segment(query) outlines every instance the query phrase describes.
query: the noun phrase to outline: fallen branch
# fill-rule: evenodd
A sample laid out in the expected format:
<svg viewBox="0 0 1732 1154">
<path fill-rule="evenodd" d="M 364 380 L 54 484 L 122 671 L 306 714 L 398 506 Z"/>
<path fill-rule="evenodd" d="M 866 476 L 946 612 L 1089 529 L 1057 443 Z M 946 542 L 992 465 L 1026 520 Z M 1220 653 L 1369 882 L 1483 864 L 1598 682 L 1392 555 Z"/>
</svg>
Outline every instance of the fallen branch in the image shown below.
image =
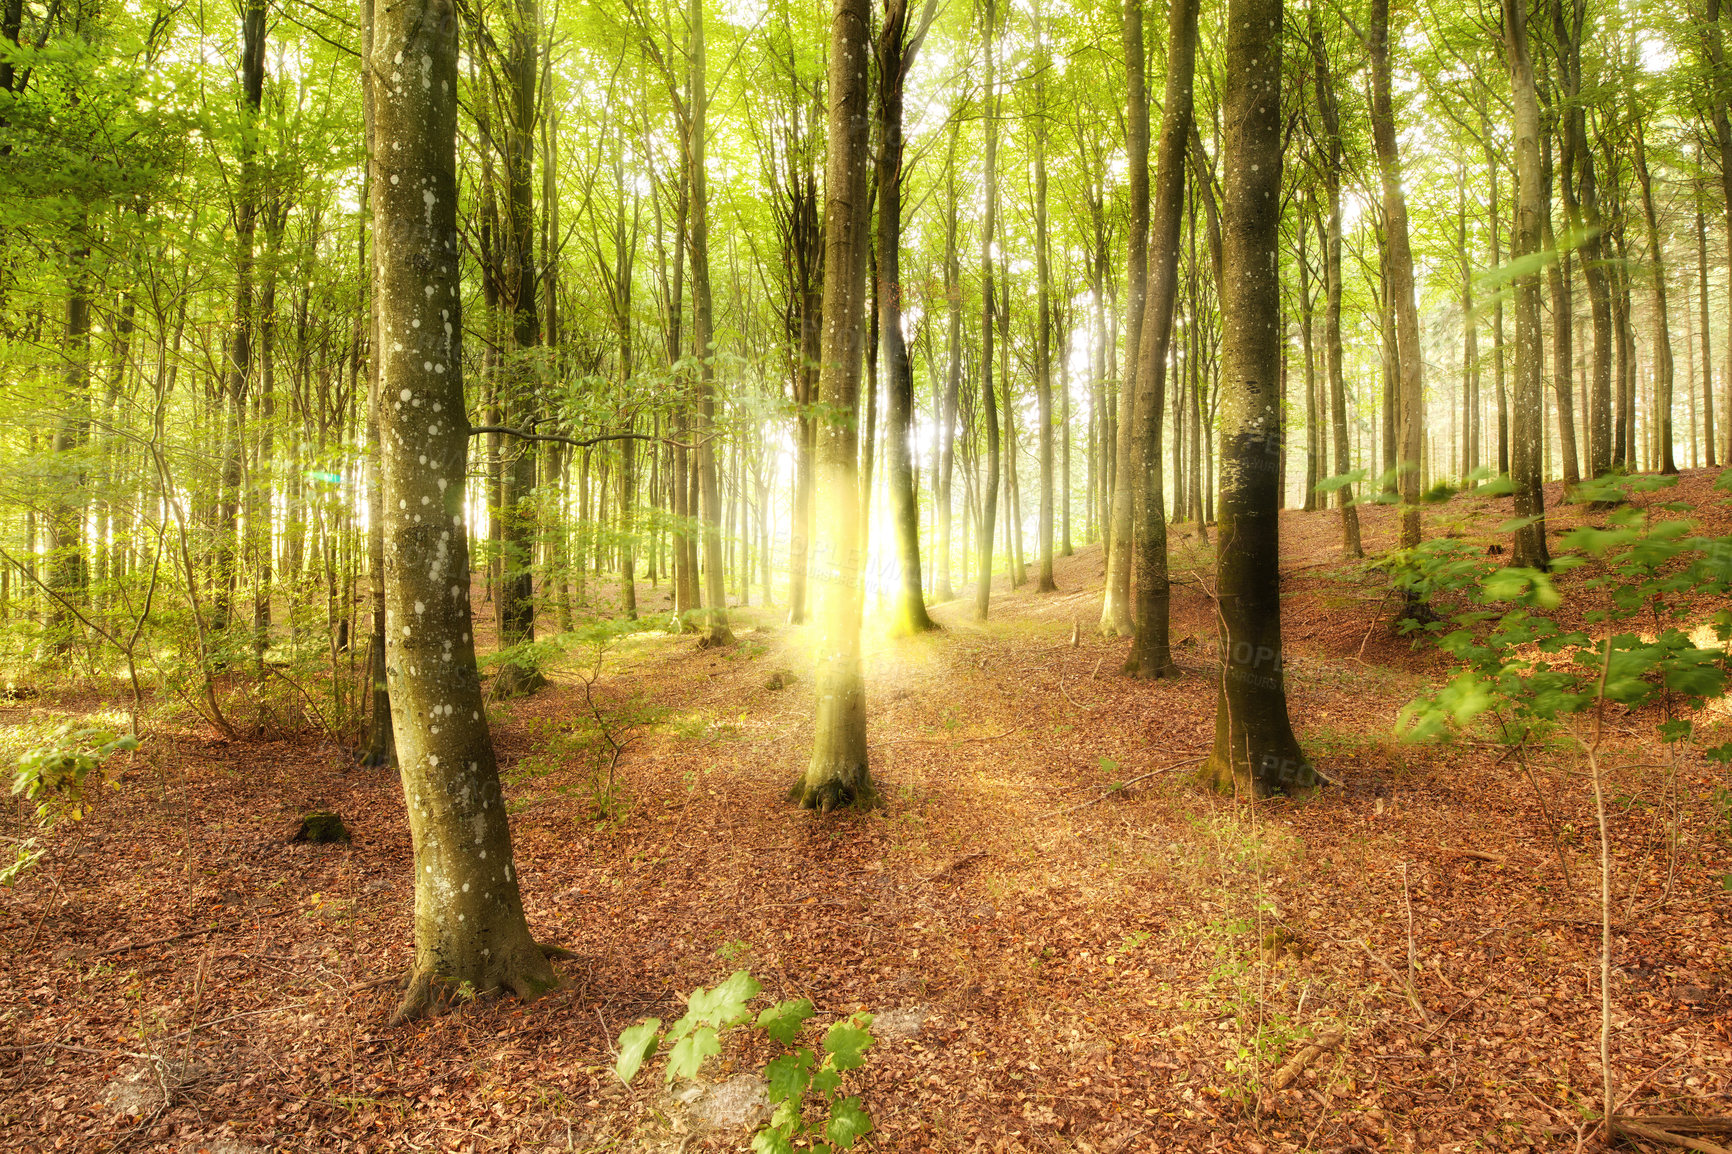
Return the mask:
<svg viewBox="0 0 1732 1154">
<path fill-rule="evenodd" d="M 1280 1067 L 1270 1081 L 1271 1088 L 1278 1091 L 1286 1088 L 1321 1055 L 1339 1045 L 1344 1040 L 1345 1034 L 1342 1030 L 1334 1030 L 1321 1035 L 1301 1048 Z"/>
<path fill-rule="evenodd" d="M 1611 1125 L 1613 1136 L 1631 1138 L 1689 1149 L 1705 1154 L 1732 1154 L 1726 1147 L 1698 1138 L 1694 1138 L 1671 1131 L 1625 1119 L 1614 1119 Z"/>
<path fill-rule="evenodd" d="M 1106 799 L 1121 793 L 1131 786 L 1148 778 L 1171 770 L 1203 761 L 1209 755 L 1201 755 L 1182 760 L 1145 773 L 1115 786 L 1093 799 L 1043 815 L 1038 820 L 1044 821 L 1058 816 L 1062 816 L 1097 804 Z"/>
<path fill-rule="evenodd" d="M 1615 1115 L 1613 1119 L 1614 1127 L 1630 1124 L 1643 1125 L 1657 1129 L 1676 1132 L 1732 1134 L 1732 1118 L 1701 1118 L 1685 1115 L 1661 1115 L 1647 1116 Z"/>
</svg>

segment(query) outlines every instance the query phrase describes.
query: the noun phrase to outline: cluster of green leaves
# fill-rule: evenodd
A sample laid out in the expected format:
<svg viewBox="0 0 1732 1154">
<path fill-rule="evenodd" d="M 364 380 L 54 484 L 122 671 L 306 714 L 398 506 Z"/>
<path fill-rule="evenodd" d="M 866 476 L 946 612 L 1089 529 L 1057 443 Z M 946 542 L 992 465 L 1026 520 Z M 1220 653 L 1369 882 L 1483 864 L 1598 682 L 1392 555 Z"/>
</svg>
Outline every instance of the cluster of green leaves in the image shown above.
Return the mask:
<svg viewBox="0 0 1732 1154">
<path fill-rule="evenodd" d="M 763 1073 L 774 1110 L 768 1123 L 754 1137 L 751 1149 L 757 1154 L 792 1154 L 796 1143 L 818 1154 L 847 1150 L 873 1127 L 857 1096 L 841 1096 L 843 1073 L 864 1065 L 864 1052 L 872 1045 L 871 1014 L 860 1012 L 829 1026 L 816 1050 L 796 1044 L 815 1010 L 808 999 L 790 999 L 764 1009 L 753 1018 L 750 1004 L 762 987 L 743 969 L 711 989 L 698 988 L 688 997 L 686 1014 L 663 1032 L 660 1019 L 650 1018 L 622 1032 L 618 1041 L 617 1076 L 628 1085 L 663 1044 L 670 1046 L 665 1073 L 667 1083 L 695 1077 L 704 1060 L 721 1052 L 721 1035 L 749 1023 L 787 1051 L 764 1066 Z"/>
<path fill-rule="evenodd" d="M 99 783 L 102 763 L 115 753 L 138 748 L 137 739 L 129 735 L 117 736 L 105 730 L 68 723 L 60 728 L 47 743 L 27 750 L 17 759 L 12 792 L 37 803 L 37 817 L 47 827 L 63 820 L 80 820 L 90 811 L 89 791 L 93 775 Z"/>
<path fill-rule="evenodd" d="M 1732 539 L 1698 536 L 1687 519 L 1654 515 L 1688 513 L 1690 506 L 1675 501 L 1648 507 L 1638 499 L 1676 483 L 1666 477 L 1613 477 L 1579 487 L 1577 500 L 1613 507 L 1600 526 L 1583 526 L 1565 534 L 1550 573 L 1524 568 L 1496 568 L 1452 541 L 1433 541 L 1408 552 L 1392 573 L 1398 583 L 1433 596 L 1449 593 L 1471 607 L 1447 620 L 1415 626 L 1436 633 L 1438 645 L 1464 666 L 1447 685 L 1408 704 L 1399 721 L 1405 736 L 1417 738 L 1470 727 L 1488 713 L 1499 723 L 1499 739 L 1518 743 L 1560 720 L 1608 701 L 1636 710 L 1658 703 L 1667 706 L 1657 734 L 1668 743 L 1691 735 L 1690 713 L 1726 691 L 1732 666 L 1726 643 L 1732 636 L 1732 610 L 1721 608 L 1693 626 L 1689 617 L 1732 590 Z M 1582 617 L 1592 631 L 1562 628 L 1550 615 L 1562 601 L 1552 576 L 1581 569 L 1577 590 L 1598 603 Z M 1718 644 L 1699 645 L 1701 625 L 1710 625 Z M 1731 743 L 1708 752 L 1723 760 L 1732 758 Z M 1718 486 L 1732 485 L 1732 472 Z"/>
</svg>

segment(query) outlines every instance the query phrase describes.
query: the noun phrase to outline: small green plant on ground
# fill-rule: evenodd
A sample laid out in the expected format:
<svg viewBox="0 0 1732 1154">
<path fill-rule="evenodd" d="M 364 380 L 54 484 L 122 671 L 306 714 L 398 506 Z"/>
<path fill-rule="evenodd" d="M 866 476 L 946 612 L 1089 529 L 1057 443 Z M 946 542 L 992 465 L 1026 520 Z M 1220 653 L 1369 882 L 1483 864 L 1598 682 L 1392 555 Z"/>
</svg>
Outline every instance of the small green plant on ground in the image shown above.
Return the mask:
<svg viewBox="0 0 1732 1154">
<path fill-rule="evenodd" d="M 46 743 L 26 749 L 17 759 L 12 792 L 36 803 L 36 816 L 43 829 L 51 829 L 62 821 L 78 822 L 89 813 L 93 800 L 93 787 L 103 782 L 102 764 L 116 753 L 138 748 L 137 738 L 70 722 L 61 726 Z M 32 837 L 16 843 L 13 859 L 0 867 L 0 886 L 12 886 L 41 859 L 47 850 L 38 847 L 37 839 Z"/>
<path fill-rule="evenodd" d="M 615 1073 L 628 1086 L 662 1045 L 670 1046 L 664 1074 L 667 1083 L 695 1078 L 704 1060 L 721 1052 L 721 1036 L 749 1024 L 786 1051 L 763 1066 L 763 1075 L 774 1110 L 768 1123 L 754 1136 L 751 1148 L 756 1154 L 791 1154 L 796 1146 L 821 1154 L 847 1150 L 873 1127 L 857 1096 L 841 1096 L 843 1074 L 864 1064 L 864 1051 L 872 1045 L 871 1014 L 860 1012 L 830 1025 L 819 1044 L 819 1051 L 797 1044 L 815 1010 L 808 999 L 789 999 L 761 1011 L 754 1020 L 750 1007 L 762 986 L 742 969 L 714 988 L 694 990 L 687 999 L 687 1013 L 663 1032 L 661 1020 L 652 1017 L 620 1033 Z"/>
</svg>

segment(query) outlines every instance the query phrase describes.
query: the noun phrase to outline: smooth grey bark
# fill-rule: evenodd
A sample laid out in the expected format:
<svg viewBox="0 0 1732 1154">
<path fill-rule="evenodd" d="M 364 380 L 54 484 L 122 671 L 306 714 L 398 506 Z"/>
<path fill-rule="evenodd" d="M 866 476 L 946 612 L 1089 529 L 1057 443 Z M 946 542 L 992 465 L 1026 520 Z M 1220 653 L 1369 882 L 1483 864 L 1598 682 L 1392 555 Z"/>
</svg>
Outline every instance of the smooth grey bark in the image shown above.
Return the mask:
<svg viewBox="0 0 1732 1154">
<path fill-rule="evenodd" d="M 857 424 L 865 337 L 865 250 L 869 247 L 868 166 L 859 162 L 870 148 L 869 51 L 870 12 L 867 0 L 835 0 L 831 27 L 824 237 L 823 338 L 819 398 L 825 409 L 817 453 L 818 546 L 813 568 L 817 624 L 816 714 L 811 762 L 789 792 L 792 801 L 821 812 L 847 806 L 872 804 L 877 796 L 867 762 L 865 690 L 860 661 L 860 546 Z"/>
<path fill-rule="evenodd" d="M 1223 98 L 1224 172 L 1219 511 L 1216 564 L 1222 664 L 1213 749 L 1199 776 L 1220 790 L 1287 794 L 1314 786 L 1317 774 L 1300 750 L 1288 715 L 1282 659 L 1279 557 L 1280 364 L 1283 358 L 1278 255 L 1282 168 L 1281 56 L 1283 0 L 1229 0 Z"/>
<path fill-rule="evenodd" d="M 690 0 L 688 18 L 691 49 L 689 94 L 688 171 L 690 186 L 690 227 L 689 240 L 692 282 L 692 349 L 697 361 L 695 434 L 698 439 L 695 465 L 702 538 L 705 624 L 699 643 L 701 647 L 724 647 L 734 644 L 726 610 L 725 571 L 722 554 L 720 490 L 713 435 L 716 414 L 712 303 L 709 252 L 707 173 L 707 112 L 706 47 L 703 0 Z"/>
<path fill-rule="evenodd" d="M 529 999 L 557 981 L 545 954 L 529 934 L 514 868 L 509 827 L 475 662 L 463 493 L 469 432 L 462 386 L 459 238 L 456 219 L 457 14 L 452 0 L 404 0 L 377 6 L 368 67 L 375 83 L 375 135 L 369 184 L 375 243 L 373 292 L 379 304 L 380 425 L 386 545 L 387 674 L 407 813 L 415 849 L 415 956 L 396 1021 L 430 1012 L 452 989 L 511 990 Z"/>
<path fill-rule="evenodd" d="M 1150 113 L 1146 87 L 1143 0 L 1126 0 L 1124 5 L 1123 36 L 1127 81 L 1126 146 L 1129 171 L 1129 215 L 1125 312 L 1127 350 L 1125 378 L 1120 388 L 1107 545 L 1107 561 L 1100 629 L 1106 636 L 1130 636 L 1135 632 L 1131 612 L 1132 524 L 1139 469 L 1135 416 L 1138 364 L 1145 305 L 1149 223 L 1149 159 Z"/>
<path fill-rule="evenodd" d="M 1514 385 L 1510 478 L 1514 487 L 1514 512 L 1520 523 L 1515 533 L 1512 561 L 1521 566 L 1544 569 L 1549 565 L 1541 471 L 1541 442 L 1544 438 L 1543 353 L 1540 310 L 1540 287 L 1537 269 L 1530 268 L 1516 279 Z M 1505 47 L 1512 88 L 1517 179 L 1516 215 L 1511 257 L 1516 263 L 1542 252 L 1545 209 L 1542 191 L 1539 109 L 1526 28 L 1526 0 L 1503 0 Z"/>
<path fill-rule="evenodd" d="M 981 232 L 981 265 L 982 289 L 981 396 L 986 435 L 986 474 L 981 512 L 977 520 L 978 554 L 974 616 L 978 620 L 986 620 L 989 611 L 992 579 L 993 543 L 1000 485 L 1000 435 L 998 405 L 994 384 L 994 335 L 996 304 L 992 250 L 995 242 L 997 206 L 996 163 L 998 140 L 998 105 L 994 56 L 997 19 L 994 0 L 984 0 L 984 63 L 983 114 L 986 135 L 982 177 L 985 204 Z"/>
<path fill-rule="evenodd" d="M 931 20 L 936 0 L 927 0 L 919 27 L 910 30 L 908 0 L 886 0 L 877 51 L 879 78 L 876 101 L 879 147 L 877 175 L 878 202 L 877 225 L 878 310 L 880 357 L 888 403 L 886 448 L 887 470 L 900 579 L 892 629 L 909 634 L 936 628 L 924 603 L 919 542 L 919 515 L 912 467 L 913 373 L 902 327 L 902 286 L 900 272 L 901 198 L 903 174 L 903 97 L 905 81 Z"/>
<path fill-rule="evenodd" d="M 1371 64 L 1372 111 L 1371 122 L 1382 188 L 1389 285 L 1396 322 L 1400 387 L 1398 411 L 1398 486 L 1401 498 L 1401 546 L 1408 549 L 1419 545 L 1421 537 L 1422 458 L 1425 441 L 1424 371 L 1406 203 L 1393 112 L 1389 50 L 1389 0 L 1372 0 L 1367 47 Z"/>
<path fill-rule="evenodd" d="M 1138 394 L 1135 405 L 1138 484 L 1134 499 L 1135 633 L 1126 673 L 1145 678 L 1167 678 L 1179 674 L 1169 647 L 1169 583 L 1162 444 L 1166 377 L 1178 291 L 1178 260 L 1183 216 L 1186 173 L 1185 156 L 1191 125 L 1198 0 L 1172 0 L 1169 10 L 1168 63 L 1157 163 L 1157 177 L 1147 265 L 1147 297 L 1136 376 Z"/>
</svg>

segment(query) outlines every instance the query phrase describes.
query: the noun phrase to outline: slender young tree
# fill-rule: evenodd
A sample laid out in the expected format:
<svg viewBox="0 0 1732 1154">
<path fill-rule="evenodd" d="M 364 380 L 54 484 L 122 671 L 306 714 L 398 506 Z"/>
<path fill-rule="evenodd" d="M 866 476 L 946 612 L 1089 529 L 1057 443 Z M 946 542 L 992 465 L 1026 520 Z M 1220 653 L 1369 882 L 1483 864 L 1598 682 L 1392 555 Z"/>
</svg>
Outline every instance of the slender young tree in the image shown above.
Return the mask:
<svg viewBox="0 0 1732 1154">
<path fill-rule="evenodd" d="M 1145 678 L 1167 678 L 1179 674 L 1169 648 L 1169 585 L 1162 443 L 1166 374 L 1178 294 L 1178 265 L 1186 177 L 1185 154 L 1192 121 L 1192 94 L 1197 22 L 1197 0 L 1171 0 L 1169 11 L 1168 66 L 1157 160 L 1157 174 L 1148 263 L 1148 291 L 1136 377 L 1138 394 L 1134 409 L 1140 466 L 1133 522 L 1136 589 L 1135 637 L 1126 672 Z"/>
<path fill-rule="evenodd" d="M 857 420 L 865 345 L 865 256 L 869 241 L 868 166 L 859 161 L 870 154 L 869 5 L 866 0 L 835 0 L 831 27 L 824 237 L 823 339 L 819 398 L 826 413 L 818 436 L 817 485 L 819 539 L 813 568 L 818 624 L 814 743 L 809 765 L 791 789 L 792 801 L 821 812 L 877 800 L 867 761 L 865 691 L 860 662 L 860 548 Z"/>
<path fill-rule="evenodd" d="M 1035 42 L 1033 154 L 1034 184 L 1035 250 L 1037 286 L 1035 366 L 1038 412 L 1037 446 L 1039 458 L 1038 592 L 1056 592 L 1053 567 L 1054 501 L 1054 461 L 1052 363 L 1051 266 L 1049 250 L 1047 149 L 1048 139 L 1046 96 L 1047 50 L 1041 0 L 1033 0 L 1033 33 Z"/>
<path fill-rule="evenodd" d="M 1641 115 L 1632 115 L 1635 167 L 1640 186 L 1654 281 L 1654 396 L 1657 449 L 1656 469 L 1663 474 L 1674 474 L 1679 471 L 1675 460 L 1673 418 L 1675 365 L 1671 341 L 1666 274 L 1666 262 L 1653 193 Z"/>
<path fill-rule="evenodd" d="M 1371 68 L 1371 121 L 1382 189 L 1388 279 L 1395 317 L 1400 387 L 1397 406 L 1398 468 L 1402 513 L 1400 542 L 1403 548 L 1416 547 L 1421 537 L 1422 458 L 1426 435 L 1423 361 L 1406 199 L 1393 110 L 1389 48 L 1389 0 L 1372 0 L 1367 45 Z"/>
<path fill-rule="evenodd" d="M 1541 452 L 1544 429 L 1542 368 L 1543 360 L 1538 272 L 1530 263 L 1542 250 L 1542 219 L 1545 215 L 1540 172 L 1539 108 L 1526 26 L 1526 0 L 1503 0 L 1504 37 L 1513 98 L 1517 186 L 1512 258 L 1524 269 L 1516 281 L 1514 387 L 1511 451 L 1511 474 L 1518 522 L 1511 559 L 1519 565 L 1542 569 L 1549 565 L 1541 471 Z"/>
<path fill-rule="evenodd" d="M 1138 473 L 1135 415 L 1136 377 L 1145 303 L 1149 217 L 1149 104 L 1147 99 L 1142 0 L 1124 0 L 1123 31 L 1127 81 L 1126 148 L 1128 156 L 1130 196 L 1125 314 L 1127 343 L 1126 374 L 1120 388 L 1107 547 L 1107 561 L 1100 629 L 1106 636 L 1130 636 L 1135 631 L 1130 609 L 1133 505 Z"/>
<path fill-rule="evenodd" d="M 994 332 L 997 301 L 994 286 L 994 253 L 997 207 L 998 98 L 996 93 L 995 46 L 997 23 L 995 0 L 983 0 L 984 71 L 983 114 L 986 134 L 982 176 L 985 203 L 981 233 L 982 333 L 980 360 L 982 406 L 986 433 L 986 475 L 982 506 L 977 522 L 978 535 L 975 616 L 977 620 L 985 620 L 989 613 L 993 562 L 993 543 L 1000 485 L 1000 435 L 998 405 L 994 384 Z"/>
<path fill-rule="evenodd" d="M 368 68 L 375 80 L 375 128 L 369 185 L 375 242 L 374 297 L 378 302 L 381 446 L 386 527 L 387 673 L 406 807 L 415 850 L 415 955 L 397 1021 L 425 1014 L 460 985 L 480 992 L 506 988 L 529 999 L 557 981 L 545 953 L 528 932 L 515 872 L 509 827 L 475 661 L 469 593 L 468 542 L 463 500 L 468 430 L 463 397 L 455 145 L 457 106 L 457 13 L 452 0 L 403 0 L 376 6 Z"/>
<path fill-rule="evenodd" d="M 1301 752 L 1289 719 L 1283 674 L 1279 558 L 1280 365 L 1282 352 L 1278 255 L 1282 167 L 1281 53 L 1283 0 L 1229 0 L 1223 93 L 1224 175 L 1219 510 L 1216 558 L 1216 592 L 1222 632 L 1222 663 L 1213 749 L 1201 775 L 1221 790 L 1243 790 L 1261 795 L 1302 790 L 1316 785 L 1316 772 Z"/>
<path fill-rule="evenodd" d="M 913 373 L 903 332 L 902 292 L 900 265 L 903 165 L 903 102 L 905 81 L 935 11 L 936 0 L 927 0 L 918 27 L 910 30 L 908 0 L 886 0 L 877 46 L 879 77 L 875 101 L 879 147 L 877 171 L 877 251 L 880 358 L 888 401 L 887 468 L 900 577 L 893 628 L 900 633 L 922 632 L 935 628 L 924 603 L 919 542 L 919 515 L 912 468 Z"/>
</svg>

